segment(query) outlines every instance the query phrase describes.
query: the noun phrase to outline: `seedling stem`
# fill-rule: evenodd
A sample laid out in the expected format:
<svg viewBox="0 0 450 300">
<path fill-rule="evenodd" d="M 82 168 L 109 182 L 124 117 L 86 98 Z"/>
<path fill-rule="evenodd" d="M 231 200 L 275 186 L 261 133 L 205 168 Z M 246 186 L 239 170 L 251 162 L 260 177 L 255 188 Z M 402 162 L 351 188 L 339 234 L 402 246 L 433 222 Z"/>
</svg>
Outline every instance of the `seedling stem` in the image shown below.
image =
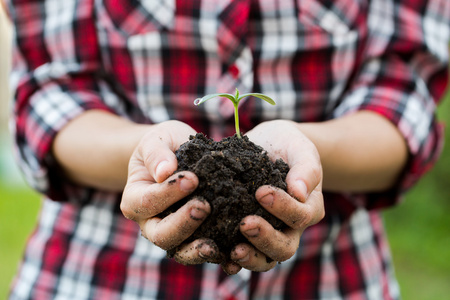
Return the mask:
<svg viewBox="0 0 450 300">
<path fill-rule="evenodd" d="M 240 96 L 239 92 L 237 88 L 234 96 L 231 94 L 224 93 L 210 94 L 205 96 L 201 98 L 197 98 L 194 102 L 195 105 L 199 105 L 204 102 L 210 99 L 217 97 L 224 97 L 229 99 L 233 103 L 234 109 L 235 127 L 238 138 L 241 138 L 240 129 L 239 130 L 239 125 L 238 106 L 240 101 L 244 98 L 250 96 L 254 96 L 263 100 L 267 102 L 272 105 L 276 105 L 276 103 L 273 99 L 268 96 L 264 94 L 258 93 L 247 93 Z"/>
</svg>

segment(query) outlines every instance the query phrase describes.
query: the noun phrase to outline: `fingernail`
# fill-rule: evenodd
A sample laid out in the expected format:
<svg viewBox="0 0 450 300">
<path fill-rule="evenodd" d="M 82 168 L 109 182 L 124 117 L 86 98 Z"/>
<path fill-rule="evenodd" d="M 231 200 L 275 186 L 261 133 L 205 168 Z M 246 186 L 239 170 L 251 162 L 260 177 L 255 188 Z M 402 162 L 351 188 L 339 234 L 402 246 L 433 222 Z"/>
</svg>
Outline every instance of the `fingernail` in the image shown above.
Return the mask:
<svg viewBox="0 0 450 300">
<path fill-rule="evenodd" d="M 216 253 L 215 254 L 214 248 L 206 244 L 202 243 L 203 244 L 199 245 L 198 251 L 200 257 L 203 258 L 209 258 L 214 257 Z"/>
<path fill-rule="evenodd" d="M 187 192 L 192 192 L 196 188 L 194 183 L 190 180 L 186 178 L 182 178 L 179 185 L 181 190 Z"/>
<path fill-rule="evenodd" d="M 302 180 L 296 180 L 297 186 L 301 195 L 300 196 L 301 199 L 307 199 L 309 195 L 308 194 L 307 187 L 304 181 Z"/>
<path fill-rule="evenodd" d="M 160 178 L 162 178 L 164 170 L 168 164 L 169 162 L 166 160 L 162 160 L 157 166 L 155 171 L 156 175 L 155 177 L 159 179 Z"/>
<path fill-rule="evenodd" d="M 268 193 L 270 194 L 267 194 L 260 199 L 259 202 L 264 205 L 270 207 L 272 207 L 274 201 L 274 197 L 272 193 Z"/>
<path fill-rule="evenodd" d="M 252 228 L 254 229 L 250 229 L 246 231 L 245 230 L 245 234 L 249 237 L 253 238 L 258 236 L 260 231 L 260 229 L 258 228 Z"/>
<path fill-rule="evenodd" d="M 191 219 L 198 221 L 204 220 L 206 218 L 207 214 L 205 211 L 199 208 L 196 207 L 191 209 L 190 214 Z"/>
</svg>

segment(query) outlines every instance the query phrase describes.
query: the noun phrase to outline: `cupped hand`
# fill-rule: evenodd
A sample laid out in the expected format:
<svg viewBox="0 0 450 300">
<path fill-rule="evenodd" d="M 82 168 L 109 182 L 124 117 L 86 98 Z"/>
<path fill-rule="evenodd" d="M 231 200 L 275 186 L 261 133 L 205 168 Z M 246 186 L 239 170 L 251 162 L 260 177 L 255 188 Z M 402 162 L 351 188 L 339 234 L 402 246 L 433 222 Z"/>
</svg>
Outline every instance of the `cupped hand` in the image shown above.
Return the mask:
<svg viewBox="0 0 450 300">
<path fill-rule="evenodd" d="M 207 202 L 196 199 L 192 199 L 175 212 L 163 218 L 157 216 L 176 202 L 193 192 L 198 184 L 198 178 L 194 173 L 185 171 L 173 174 L 177 167 L 177 160 L 174 153 L 190 136 L 196 133 L 190 126 L 178 121 L 167 121 L 150 127 L 148 131 L 143 137 L 130 158 L 127 183 L 124 189 L 120 207 L 125 217 L 138 223 L 143 236 L 157 246 L 165 250 L 180 247 L 174 258 L 179 262 L 185 264 L 193 264 L 213 261 L 218 254 L 214 242 L 203 240 L 197 240 L 189 244 L 183 244 L 184 240 L 190 236 L 210 213 L 210 207 Z"/>
<path fill-rule="evenodd" d="M 300 130 L 295 122 L 284 120 L 278 120 L 262 123 L 247 133 L 250 140 L 264 148 L 271 159 L 275 160 L 281 158 L 291 167 L 286 178 L 287 192 L 271 186 L 261 186 L 256 193 L 256 198 L 265 209 L 284 222 L 288 226 L 282 231 L 276 230 L 265 220 L 258 216 L 248 216 L 243 219 L 240 226 L 240 230 L 250 243 L 236 245 L 231 254 L 231 259 L 240 267 L 255 271 L 266 271 L 271 269 L 279 262 L 285 261 L 294 255 L 298 248 L 301 235 L 306 228 L 319 222 L 325 215 L 322 191 L 322 169 L 319 155 L 315 146 Z M 239 270 L 235 265 L 231 264 L 223 268 L 229 273 L 233 273 Z"/>
</svg>

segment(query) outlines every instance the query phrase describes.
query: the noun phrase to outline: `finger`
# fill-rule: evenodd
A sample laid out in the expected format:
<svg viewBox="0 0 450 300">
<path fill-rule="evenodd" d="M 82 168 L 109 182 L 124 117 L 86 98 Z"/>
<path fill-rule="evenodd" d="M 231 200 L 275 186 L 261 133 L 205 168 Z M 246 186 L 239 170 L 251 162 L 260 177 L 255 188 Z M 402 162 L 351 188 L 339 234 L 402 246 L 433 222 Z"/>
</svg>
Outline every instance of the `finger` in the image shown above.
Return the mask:
<svg viewBox="0 0 450 300">
<path fill-rule="evenodd" d="M 279 262 L 287 260 L 294 255 L 298 248 L 300 237 L 303 231 L 296 229 L 288 228 L 282 231 L 276 230 L 264 219 L 258 216 L 246 216 L 241 223 L 240 228 L 242 233 L 256 249 L 263 253 L 268 257 Z"/>
<path fill-rule="evenodd" d="M 203 200 L 194 199 L 189 201 L 175 212 L 162 219 L 157 217 L 154 217 L 146 220 L 138 221 L 142 231 L 142 235 L 159 247 L 166 250 L 171 249 L 179 245 L 191 235 L 201 224 L 210 212 L 210 206 L 208 202 Z"/>
<path fill-rule="evenodd" d="M 240 244 L 235 247 L 231 253 L 231 259 L 235 261 L 238 265 L 246 269 L 257 272 L 264 272 L 269 270 L 275 267 L 277 262 L 270 258 L 260 251 L 251 246 L 247 244 Z"/>
<path fill-rule="evenodd" d="M 323 218 L 324 213 L 323 198 L 320 189 L 315 189 L 304 203 L 298 201 L 281 189 L 270 186 L 262 186 L 256 191 L 255 196 L 261 205 L 269 212 L 285 223 L 285 224 L 294 229 L 299 229 L 303 230 L 307 227 L 316 223 Z"/>
<path fill-rule="evenodd" d="M 145 166 L 150 174 L 155 180 L 156 182 L 160 183 L 167 179 L 177 168 L 177 160 L 174 153 L 181 145 L 183 143 L 187 141 L 189 136 L 196 133 L 193 129 L 180 121 L 172 120 L 157 125 L 143 138 L 137 149 L 138 152 Z"/>
<path fill-rule="evenodd" d="M 323 194 L 321 190 L 321 188 L 316 188 L 309 196 L 306 204 L 308 209 L 307 210 L 306 214 L 310 216 L 308 224 L 308 226 L 311 226 L 318 223 L 319 222 L 323 219 L 325 215 L 325 211 Z"/>
<path fill-rule="evenodd" d="M 221 266 L 224 272 L 228 275 L 234 275 L 238 273 L 242 268 L 239 264 L 232 261 L 228 261 L 226 262 L 221 264 Z"/>
<path fill-rule="evenodd" d="M 216 244 L 212 240 L 206 239 L 199 239 L 190 243 L 182 244 L 177 250 L 173 258 L 178 262 L 185 265 L 199 264 L 207 262 L 216 263 L 220 263 L 224 258 L 224 254 L 220 253 Z"/>
<path fill-rule="evenodd" d="M 302 202 L 306 202 L 306 200 L 312 192 L 314 190 L 318 187 L 322 188 L 321 187 L 322 179 L 322 168 L 320 162 L 320 158 L 316 157 L 316 151 L 308 154 L 313 157 L 309 158 L 296 156 L 294 161 L 290 163 L 290 169 L 286 177 L 286 181 L 289 194 L 293 197 Z"/>
<path fill-rule="evenodd" d="M 122 196 L 121 209 L 125 217 L 137 221 L 150 218 L 162 212 L 176 202 L 193 192 L 198 185 L 198 178 L 194 173 L 186 171 L 174 174 L 161 184 L 153 184 L 143 181 L 133 182 L 126 185 Z"/>
<path fill-rule="evenodd" d="M 160 183 L 167 179 L 177 168 L 177 160 L 174 153 L 176 149 L 173 144 L 170 138 L 165 135 L 158 135 L 153 132 L 147 138 L 143 139 L 143 143 L 138 146 L 137 152 L 138 151 L 137 155 L 144 165 L 149 174 L 156 182 Z"/>
</svg>

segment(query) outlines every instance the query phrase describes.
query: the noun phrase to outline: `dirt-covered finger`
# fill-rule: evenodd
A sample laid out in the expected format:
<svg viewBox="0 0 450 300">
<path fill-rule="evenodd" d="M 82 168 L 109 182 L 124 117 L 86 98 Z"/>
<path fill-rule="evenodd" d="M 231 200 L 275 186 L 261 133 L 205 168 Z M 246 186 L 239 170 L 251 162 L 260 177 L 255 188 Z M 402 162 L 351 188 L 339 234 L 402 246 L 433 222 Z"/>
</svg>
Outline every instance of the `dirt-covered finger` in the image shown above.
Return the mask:
<svg viewBox="0 0 450 300">
<path fill-rule="evenodd" d="M 198 184 L 198 178 L 193 172 L 181 172 L 173 175 L 162 183 L 149 184 L 144 182 L 137 182 L 127 185 L 122 196 L 121 209 L 124 215 L 128 218 L 137 221 L 150 218 L 162 212 L 176 202 L 185 197 L 195 190 Z"/>
<path fill-rule="evenodd" d="M 299 224 L 299 218 L 302 214 L 302 206 L 306 205 L 289 195 L 288 193 L 281 189 L 270 186 L 261 186 L 257 191 L 255 195 L 256 198 L 263 207 L 269 212 L 281 220 L 288 226 L 294 228 L 298 228 Z"/>
<path fill-rule="evenodd" d="M 221 264 L 221 266 L 224 272 L 229 275 L 234 275 L 238 273 L 242 268 L 239 264 L 232 261 L 228 261 L 226 262 Z"/>
<path fill-rule="evenodd" d="M 176 251 L 173 257 L 178 262 L 185 265 L 200 264 L 205 262 L 218 263 L 223 259 L 223 254 L 220 253 L 218 248 L 216 244 L 211 240 L 207 239 L 199 239 L 187 244 L 183 244 L 177 247 Z"/>
<path fill-rule="evenodd" d="M 264 253 L 247 244 L 238 244 L 231 253 L 231 259 L 244 268 L 252 271 L 259 272 L 263 272 L 267 271 L 271 269 L 275 266 L 277 262 L 271 258 L 267 257 Z"/>
<path fill-rule="evenodd" d="M 315 224 L 316 224 L 323 219 L 325 215 L 325 211 L 323 195 L 321 190 L 315 189 L 308 198 L 307 202 L 306 203 L 307 208 L 306 211 L 309 211 L 310 219 L 309 217 L 308 223 L 306 223 L 307 226 L 311 226 Z"/>
<path fill-rule="evenodd" d="M 241 223 L 240 229 L 243 234 L 255 248 L 262 252 L 268 257 L 276 261 L 282 262 L 288 259 L 294 255 L 298 248 L 301 235 L 303 231 L 291 228 L 287 228 L 281 231 L 275 229 L 265 220 L 257 216 L 247 216 Z"/>
<path fill-rule="evenodd" d="M 308 227 L 317 223 L 324 217 L 325 213 L 322 190 L 318 187 L 314 190 L 313 190 L 304 203 L 290 200 L 284 196 L 275 199 L 272 209 L 272 213 L 275 215 L 291 228 L 304 231 Z"/>
<path fill-rule="evenodd" d="M 162 249 L 167 250 L 174 248 L 184 242 L 201 224 L 210 213 L 210 207 L 208 202 L 203 200 L 195 199 L 189 201 L 175 212 L 170 214 L 164 218 L 152 218 L 139 222 L 143 236 Z"/>
</svg>

